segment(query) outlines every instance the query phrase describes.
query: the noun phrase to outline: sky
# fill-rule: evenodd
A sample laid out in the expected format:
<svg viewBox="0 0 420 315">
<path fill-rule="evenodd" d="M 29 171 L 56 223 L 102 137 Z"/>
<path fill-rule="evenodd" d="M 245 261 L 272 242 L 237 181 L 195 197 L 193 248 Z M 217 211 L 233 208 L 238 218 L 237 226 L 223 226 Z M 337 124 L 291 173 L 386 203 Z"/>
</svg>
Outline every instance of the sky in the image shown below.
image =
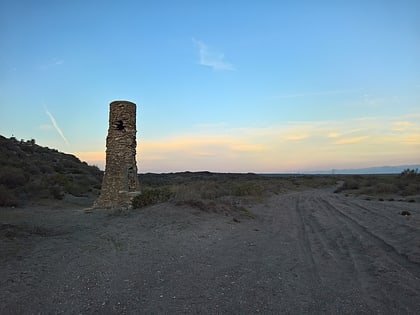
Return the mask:
<svg viewBox="0 0 420 315">
<path fill-rule="evenodd" d="M 205 170 L 219 172 L 295 172 L 390 165 L 418 164 L 420 160 L 420 2 L 405 0 L 300 1 L 178 0 L 129 1 L 65 0 L 0 0 L 0 135 L 26 140 L 35 139 L 38 144 L 76 155 L 82 160 L 104 169 L 109 103 L 114 100 L 128 100 L 137 104 L 137 164 L 139 172 L 168 172 Z"/>
</svg>

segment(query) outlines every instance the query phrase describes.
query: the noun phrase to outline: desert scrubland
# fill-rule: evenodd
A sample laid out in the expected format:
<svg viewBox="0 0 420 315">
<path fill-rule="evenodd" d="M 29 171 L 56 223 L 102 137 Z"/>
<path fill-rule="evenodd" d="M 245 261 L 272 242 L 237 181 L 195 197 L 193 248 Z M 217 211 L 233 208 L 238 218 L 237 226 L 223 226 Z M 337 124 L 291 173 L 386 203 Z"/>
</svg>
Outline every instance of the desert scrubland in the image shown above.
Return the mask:
<svg viewBox="0 0 420 315">
<path fill-rule="evenodd" d="M 415 314 L 420 308 L 420 217 L 418 175 L 334 176 L 261 176 L 253 174 L 218 174 L 202 173 L 142 174 L 140 180 L 144 194 L 136 203 L 139 208 L 128 210 L 87 209 L 93 202 L 93 196 L 66 196 L 61 200 L 46 200 L 18 207 L 0 208 L 0 314 L 30 313 L 231 313 L 352 314 Z"/>
</svg>

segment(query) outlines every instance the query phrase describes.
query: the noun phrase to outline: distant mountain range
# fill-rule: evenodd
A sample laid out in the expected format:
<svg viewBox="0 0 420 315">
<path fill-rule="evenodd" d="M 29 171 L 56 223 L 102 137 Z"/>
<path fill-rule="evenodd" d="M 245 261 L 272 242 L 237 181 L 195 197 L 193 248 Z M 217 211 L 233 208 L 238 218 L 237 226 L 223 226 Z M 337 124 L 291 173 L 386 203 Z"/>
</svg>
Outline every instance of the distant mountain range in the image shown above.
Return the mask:
<svg viewBox="0 0 420 315">
<path fill-rule="evenodd" d="M 415 164 L 413 165 L 409 165 L 387 166 L 382 166 L 365 168 L 351 169 L 337 169 L 318 171 L 313 171 L 303 172 L 306 174 L 396 174 L 400 173 L 406 169 L 418 169 L 420 172 L 420 164 Z"/>
</svg>

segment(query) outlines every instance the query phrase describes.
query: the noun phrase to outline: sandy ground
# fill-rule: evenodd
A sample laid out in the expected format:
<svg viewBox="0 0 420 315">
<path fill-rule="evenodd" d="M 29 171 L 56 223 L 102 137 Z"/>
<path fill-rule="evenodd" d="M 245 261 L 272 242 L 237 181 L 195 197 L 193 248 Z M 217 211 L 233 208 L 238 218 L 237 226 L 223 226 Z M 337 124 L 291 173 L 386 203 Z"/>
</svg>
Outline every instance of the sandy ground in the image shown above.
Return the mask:
<svg viewBox="0 0 420 315">
<path fill-rule="evenodd" d="M 256 215 L 255 219 L 239 219 L 215 213 L 208 213 L 185 206 L 175 206 L 169 203 L 157 205 L 117 216 L 105 211 L 84 212 L 81 207 L 57 206 L 19 209 L 0 209 L 0 314 L 104 314 L 111 313 L 132 314 L 217 313 L 234 314 L 317 314 L 417 314 L 420 309 L 420 206 L 414 203 L 367 201 L 332 193 L 326 189 L 275 195 L 263 202 L 244 205 Z M 404 210 L 410 211 L 410 216 L 399 215 Z"/>
</svg>

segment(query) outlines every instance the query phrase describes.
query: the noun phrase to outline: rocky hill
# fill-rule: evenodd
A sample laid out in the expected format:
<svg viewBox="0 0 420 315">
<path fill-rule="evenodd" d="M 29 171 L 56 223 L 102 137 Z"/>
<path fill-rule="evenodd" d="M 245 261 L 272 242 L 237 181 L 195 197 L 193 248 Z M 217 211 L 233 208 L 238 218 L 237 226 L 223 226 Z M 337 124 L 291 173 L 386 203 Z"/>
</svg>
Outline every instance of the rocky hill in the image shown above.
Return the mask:
<svg viewBox="0 0 420 315">
<path fill-rule="evenodd" d="M 78 158 L 73 155 L 62 153 L 50 148 L 37 145 L 33 139 L 26 141 L 13 138 L 6 138 L 0 135 L 0 206 L 18 206 L 30 202 L 34 202 L 46 199 L 62 199 L 66 196 L 74 196 L 78 197 L 98 195 L 100 188 L 103 174 L 98 167 L 89 165 L 85 162 L 81 162 Z"/>
</svg>

